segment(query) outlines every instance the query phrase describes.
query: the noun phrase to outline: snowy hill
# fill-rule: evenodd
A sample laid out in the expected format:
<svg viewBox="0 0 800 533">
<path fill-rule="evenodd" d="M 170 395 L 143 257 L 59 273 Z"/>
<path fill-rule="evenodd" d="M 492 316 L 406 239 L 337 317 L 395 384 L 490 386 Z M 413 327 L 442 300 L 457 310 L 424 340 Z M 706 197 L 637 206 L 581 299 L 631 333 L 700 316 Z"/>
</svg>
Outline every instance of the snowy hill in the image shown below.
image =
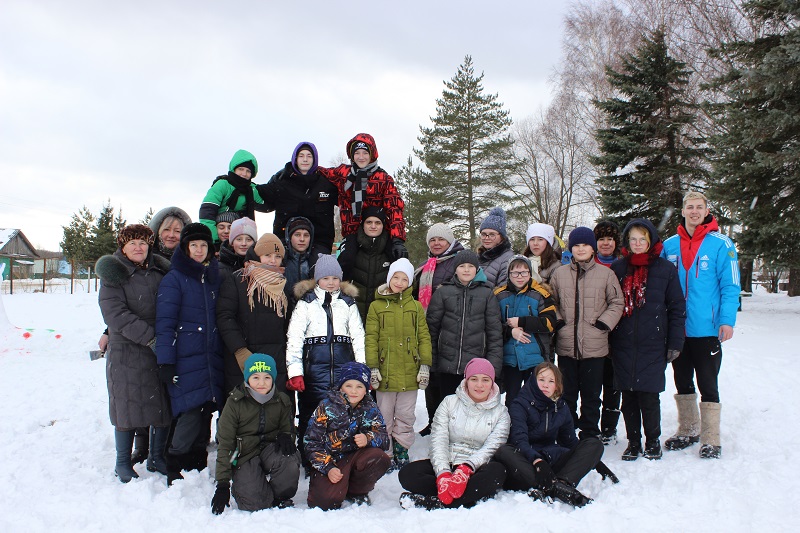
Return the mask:
<svg viewBox="0 0 800 533">
<path fill-rule="evenodd" d="M 502 493 L 498 498 L 469 509 L 435 511 L 403 510 L 397 502 L 401 491 L 396 472 L 379 480 L 371 507 L 351 507 L 327 513 L 306 508 L 307 480 L 301 480 L 295 509 L 262 511 L 253 515 L 230 507 L 221 517 L 210 514 L 214 452 L 210 454 L 211 469 L 192 473 L 167 490 L 164 477 L 137 466 L 140 478 L 124 486 L 113 476 L 114 454 L 113 431 L 108 419 L 104 360 L 90 361 L 88 355 L 104 328 L 94 294 L 18 294 L 2 297 L 11 324 L 28 330 L 4 328 L 0 319 L 0 386 L 4 400 L 0 413 L 2 472 L 0 479 L 0 532 L 68 531 L 173 532 L 236 531 L 256 527 L 281 533 L 297 531 L 334 532 L 490 531 L 500 533 L 523 531 L 754 531 L 796 531 L 800 520 L 794 493 L 800 472 L 798 367 L 800 359 L 800 299 L 760 292 L 745 301 L 733 339 L 725 344 L 721 378 L 723 458 L 718 461 L 698 459 L 698 445 L 681 452 L 665 452 L 662 461 L 624 463 L 619 459 L 627 441 L 606 448 L 605 461 L 622 481 L 616 486 L 592 473 L 581 483 L 580 489 L 596 501 L 578 511 L 562 504 L 534 503 L 522 493 Z M 677 428 L 671 372 L 666 393 L 662 394 L 662 441 Z M 426 456 L 428 438 L 418 439 L 411 451 L 412 460 Z M 425 425 L 424 409 L 418 404 L 418 426 Z M 618 430 L 624 436 L 622 419 Z"/>
</svg>

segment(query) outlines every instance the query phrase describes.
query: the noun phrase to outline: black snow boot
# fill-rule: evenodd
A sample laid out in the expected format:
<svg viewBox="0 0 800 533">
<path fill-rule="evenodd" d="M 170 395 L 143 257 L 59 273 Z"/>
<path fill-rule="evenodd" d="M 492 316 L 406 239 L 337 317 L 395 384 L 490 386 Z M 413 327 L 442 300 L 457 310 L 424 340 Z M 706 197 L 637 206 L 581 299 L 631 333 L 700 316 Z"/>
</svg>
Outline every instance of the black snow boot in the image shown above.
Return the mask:
<svg viewBox="0 0 800 533">
<path fill-rule="evenodd" d="M 662 449 L 659 441 L 652 442 L 654 443 L 647 442 L 644 451 L 643 455 L 646 459 L 653 460 L 660 460 L 662 457 Z"/>
<path fill-rule="evenodd" d="M 167 485 L 171 486 L 175 481 L 184 479 L 181 473 L 181 464 L 185 461 L 184 456 L 174 454 L 166 452 L 165 457 L 167 468 Z"/>
<path fill-rule="evenodd" d="M 153 472 L 158 472 L 167 476 L 168 470 L 165 455 L 170 426 L 164 427 L 150 427 L 150 442 L 149 453 L 146 466 L 148 471 Z"/>
<path fill-rule="evenodd" d="M 557 480 L 549 491 L 547 495 L 553 498 L 576 507 L 582 507 L 593 501 L 581 493 L 569 482 L 561 480 Z"/>
<path fill-rule="evenodd" d="M 633 461 L 637 459 L 642 452 L 641 441 L 630 441 L 628 446 L 623 453 L 621 459 L 627 461 Z"/>
<path fill-rule="evenodd" d="M 371 501 L 368 494 L 347 494 L 345 499 L 350 502 L 354 505 L 367 505 L 367 506 L 371 505 Z"/>
<path fill-rule="evenodd" d="M 149 450 L 149 428 L 136 428 L 135 431 L 133 452 L 131 456 L 131 462 L 133 465 L 142 463 L 148 458 Z"/>
<path fill-rule="evenodd" d="M 115 440 L 116 456 L 115 473 L 122 483 L 127 483 L 132 479 L 139 477 L 132 465 L 131 460 L 131 452 L 133 447 L 134 435 L 134 430 L 122 431 L 115 429 Z"/>
<path fill-rule="evenodd" d="M 403 492 L 400 497 L 400 505 L 405 509 L 418 508 L 428 510 L 444 509 L 445 505 L 435 496 L 428 496 L 407 492 Z"/>
</svg>

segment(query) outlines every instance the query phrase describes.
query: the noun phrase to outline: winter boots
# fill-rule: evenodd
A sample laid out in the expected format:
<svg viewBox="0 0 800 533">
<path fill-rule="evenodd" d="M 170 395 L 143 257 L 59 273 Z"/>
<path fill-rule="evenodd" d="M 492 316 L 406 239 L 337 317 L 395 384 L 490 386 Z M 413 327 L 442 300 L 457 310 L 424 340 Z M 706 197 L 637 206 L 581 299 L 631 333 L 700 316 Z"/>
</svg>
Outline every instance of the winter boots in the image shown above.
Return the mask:
<svg viewBox="0 0 800 533">
<path fill-rule="evenodd" d="M 700 402 L 701 433 L 700 438 L 701 442 L 700 455 L 701 458 L 712 458 L 716 459 L 721 457 L 720 430 L 720 420 L 721 404 L 712 402 Z"/>
<path fill-rule="evenodd" d="M 441 502 L 437 496 L 428 496 L 407 492 L 403 492 L 400 497 L 400 504 L 404 509 L 419 508 L 429 510 L 444 509 L 445 505 Z"/>
<path fill-rule="evenodd" d="M 677 406 L 679 427 L 675 435 L 665 441 L 664 446 L 667 450 L 682 450 L 696 443 L 700 440 L 700 415 L 697 404 L 697 393 L 691 394 L 676 394 L 675 398 Z"/>
<path fill-rule="evenodd" d="M 593 500 L 587 497 L 580 492 L 569 482 L 560 480 L 556 480 L 552 487 L 546 492 L 547 496 L 561 501 L 576 507 L 582 507 L 593 501 Z"/>
<path fill-rule="evenodd" d="M 630 440 L 628 447 L 624 451 L 622 455 L 621 459 L 625 461 L 633 461 L 637 459 L 642 453 L 641 441 L 636 441 Z"/>
<path fill-rule="evenodd" d="M 650 460 L 660 460 L 662 457 L 662 449 L 659 441 L 657 440 L 653 442 L 646 442 L 645 448 L 643 453 L 643 457 Z"/>
<path fill-rule="evenodd" d="M 115 438 L 116 458 L 115 473 L 122 483 L 128 483 L 131 479 L 139 477 L 132 466 L 131 459 L 131 454 L 133 446 L 134 434 L 134 430 L 122 431 L 115 429 Z"/>
<path fill-rule="evenodd" d="M 133 465 L 142 463 L 148 458 L 149 450 L 149 428 L 136 428 L 134 439 L 134 449 L 131 458 L 131 462 Z"/>
<path fill-rule="evenodd" d="M 165 457 L 165 453 L 170 427 L 165 427 L 150 427 L 150 435 L 149 452 L 146 465 L 148 471 L 153 472 L 158 472 L 167 476 L 168 470 Z"/>
<path fill-rule="evenodd" d="M 617 442 L 617 433 L 616 428 L 607 429 L 602 429 L 600 438 L 601 442 L 605 445 L 615 445 Z"/>
<path fill-rule="evenodd" d="M 398 470 L 409 463 L 408 449 L 400 444 L 395 440 L 393 442 L 393 454 L 392 463 L 390 469 L 393 470 Z"/>
</svg>

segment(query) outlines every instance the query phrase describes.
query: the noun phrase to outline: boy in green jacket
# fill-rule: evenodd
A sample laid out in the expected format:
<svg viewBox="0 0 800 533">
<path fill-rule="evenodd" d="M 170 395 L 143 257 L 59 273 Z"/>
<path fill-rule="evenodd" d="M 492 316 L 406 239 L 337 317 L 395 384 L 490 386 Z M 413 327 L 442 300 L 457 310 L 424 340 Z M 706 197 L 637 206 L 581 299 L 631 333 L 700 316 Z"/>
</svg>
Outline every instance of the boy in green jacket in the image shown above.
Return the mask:
<svg viewBox="0 0 800 533">
<path fill-rule="evenodd" d="M 371 370 L 370 386 L 377 391 L 377 403 L 386 423 L 387 431 L 393 442 L 393 468 L 398 469 L 409 462 L 408 450 L 414 442 L 415 409 L 418 390 L 423 390 L 428 386 L 432 359 L 431 339 L 422 305 L 413 298 L 410 283 L 413 278 L 414 268 L 407 258 L 400 258 L 390 265 L 386 283 L 378 288 L 367 313 L 365 347 L 366 361 Z"/>
<path fill-rule="evenodd" d="M 256 511 L 272 507 L 285 508 L 293 505 L 292 498 L 297 491 L 299 475 L 299 460 L 293 432 L 293 407 L 287 395 L 276 390 L 274 382 L 277 372 L 275 360 L 270 355 L 255 353 L 248 357 L 244 366 L 244 382 L 232 391 L 219 418 L 217 434 L 219 442 L 215 477 L 217 485 L 211 504 L 213 514 L 221 514 L 229 503 L 231 490 L 240 510 Z"/>
<path fill-rule="evenodd" d="M 246 150 L 238 150 L 231 159 L 228 173 L 217 177 L 203 199 L 199 212 L 199 221 L 210 228 L 215 243 L 219 243 L 220 239 L 217 232 L 216 221 L 218 214 L 228 212 L 234 212 L 240 217 L 247 217 L 255 221 L 255 211 L 265 211 L 264 202 L 252 180 L 256 175 L 258 170 L 258 164 L 254 155 Z"/>
</svg>

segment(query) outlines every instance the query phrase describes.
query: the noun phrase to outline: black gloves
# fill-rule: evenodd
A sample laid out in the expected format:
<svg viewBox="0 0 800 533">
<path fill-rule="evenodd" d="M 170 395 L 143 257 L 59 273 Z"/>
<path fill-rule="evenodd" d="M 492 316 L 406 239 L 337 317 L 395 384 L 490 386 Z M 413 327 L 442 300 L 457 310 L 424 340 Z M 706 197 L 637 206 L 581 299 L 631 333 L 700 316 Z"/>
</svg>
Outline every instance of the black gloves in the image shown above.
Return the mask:
<svg viewBox="0 0 800 533">
<path fill-rule="evenodd" d="M 537 485 L 542 489 L 546 491 L 551 489 L 556 480 L 556 476 L 550 466 L 546 461 L 542 460 L 533 464 Z"/>
<path fill-rule="evenodd" d="M 343 239 L 339 246 L 339 254 L 337 258 L 343 272 L 342 280 L 350 280 L 353 267 L 358 250 L 357 234 L 352 234 Z"/>
<path fill-rule="evenodd" d="M 285 456 L 290 456 L 296 454 L 297 448 L 294 439 L 289 433 L 279 433 L 276 439 L 276 447 L 281 454 Z"/>
<path fill-rule="evenodd" d="M 562 319 L 558 319 L 556 323 L 554 328 L 554 332 L 556 332 L 558 331 L 566 325 L 565 321 Z"/>
<path fill-rule="evenodd" d="M 604 480 L 608 477 L 614 484 L 619 483 L 619 478 L 601 461 L 595 466 L 595 470 L 601 475 L 603 480 Z"/>
<path fill-rule="evenodd" d="M 160 381 L 166 384 L 172 383 L 177 385 L 178 380 L 178 376 L 176 370 L 176 365 L 172 364 L 165 364 L 159 365 L 158 372 L 158 376 Z"/>
<path fill-rule="evenodd" d="M 675 360 L 680 356 L 680 351 L 678 350 L 672 350 L 672 349 L 667 351 L 667 363 L 671 363 Z"/>
<path fill-rule="evenodd" d="M 398 238 L 392 238 L 392 255 L 394 260 L 402 258 L 408 258 L 409 255 L 403 240 Z"/>
<path fill-rule="evenodd" d="M 603 322 L 599 320 L 595 320 L 594 327 L 602 331 L 610 331 L 610 328 Z"/>
<path fill-rule="evenodd" d="M 230 481 L 222 481 L 217 483 L 216 490 L 211 502 L 211 507 L 213 515 L 219 515 L 223 513 L 225 507 L 229 506 L 230 496 Z"/>
</svg>

